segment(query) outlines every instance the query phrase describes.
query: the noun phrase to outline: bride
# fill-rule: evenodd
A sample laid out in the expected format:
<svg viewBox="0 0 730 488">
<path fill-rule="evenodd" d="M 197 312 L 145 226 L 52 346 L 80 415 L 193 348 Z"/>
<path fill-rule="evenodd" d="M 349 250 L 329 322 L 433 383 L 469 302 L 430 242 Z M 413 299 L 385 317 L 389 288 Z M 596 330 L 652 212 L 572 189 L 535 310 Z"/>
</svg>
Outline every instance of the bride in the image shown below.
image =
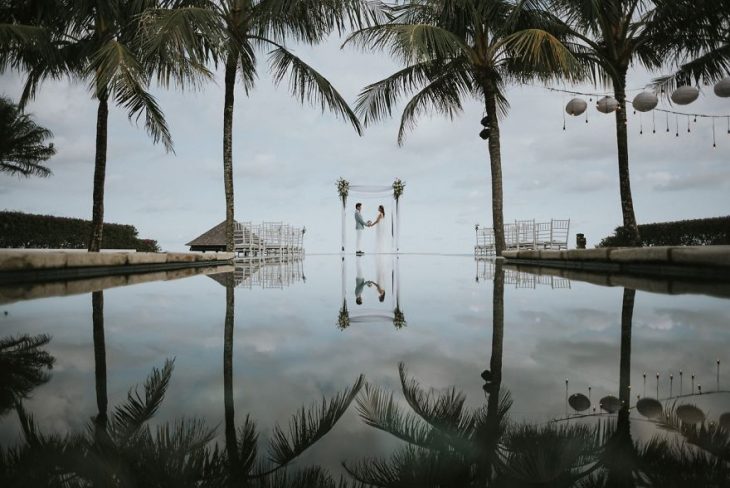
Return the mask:
<svg viewBox="0 0 730 488">
<path fill-rule="evenodd" d="M 386 241 L 387 235 L 387 230 L 383 227 L 387 227 L 386 222 L 385 210 L 383 205 L 379 205 L 376 219 L 370 224 L 375 227 L 375 241 L 376 239 L 375 253 L 378 254 L 387 252 L 387 245 Z"/>
</svg>

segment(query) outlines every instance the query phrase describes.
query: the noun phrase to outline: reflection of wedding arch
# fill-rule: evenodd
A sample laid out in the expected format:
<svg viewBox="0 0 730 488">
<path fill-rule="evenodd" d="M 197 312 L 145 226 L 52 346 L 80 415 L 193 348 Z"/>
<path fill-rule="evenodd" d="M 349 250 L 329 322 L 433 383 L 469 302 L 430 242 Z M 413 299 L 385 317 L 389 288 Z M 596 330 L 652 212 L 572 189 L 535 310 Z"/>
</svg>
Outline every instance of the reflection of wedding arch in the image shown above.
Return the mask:
<svg viewBox="0 0 730 488">
<path fill-rule="evenodd" d="M 399 233 L 400 229 L 399 208 L 399 202 L 404 190 L 405 184 L 400 179 L 396 179 L 391 185 L 351 185 L 347 180 L 340 178 L 337 182 L 338 193 L 342 204 L 341 225 L 341 252 L 345 251 L 346 242 L 347 216 L 347 199 L 350 194 L 356 195 L 361 199 L 375 198 L 380 199 L 387 198 L 391 198 L 393 203 L 393 209 L 391 221 L 391 243 L 393 252 L 399 253 Z"/>
<path fill-rule="evenodd" d="M 341 292 L 342 296 L 341 301 L 342 305 L 339 312 L 338 321 L 338 328 L 342 331 L 354 323 L 384 323 L 391 322 L 396 329 L 400 329 L 407 325 L 404 314 L 400 306 L 400 284 L 399 261 L 398 257 L 392 257 L 390 279 L 391 291 L 390 296 L 392 312 L 387 312 L 383 310 L 373 309 L 360 309 L 349 311 L 347 303 L 347 270 L 345 257 L 341 258 Z M 383 256 L 384 260 L 390 258 Z"/>
</svg>

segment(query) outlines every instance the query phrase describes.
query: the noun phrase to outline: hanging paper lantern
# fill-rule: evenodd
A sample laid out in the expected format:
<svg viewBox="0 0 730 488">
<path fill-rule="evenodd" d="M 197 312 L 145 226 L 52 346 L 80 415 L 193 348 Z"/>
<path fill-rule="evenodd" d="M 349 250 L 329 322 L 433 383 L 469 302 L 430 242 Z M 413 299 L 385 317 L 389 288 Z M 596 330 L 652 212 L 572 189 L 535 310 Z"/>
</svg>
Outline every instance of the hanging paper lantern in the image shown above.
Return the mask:
<svg viewBox="0 0 730 488">
<path fill-rule="evenodd" d="M 578 98 L 574 98 L 568 102 L 565 109 L 568 114 L 572 116 L 578 116 L 582 114 L 586 111 L 587 107 L 587 103 L 585 100 Z"/>
<path fill-rule="evenodd" d="M 726 77 L 718 82 L 714 87 L 714 91 L 717 96 L 725 98 L 730 97 L 730 77 Z"/>
<path fill-rule="evenodd" d="M 645 417 L 651 419 L 658 418 L 662 415 L 663 411 L 662 404 L 658 400 L 651 398 L 642 398 L 637 402 L 636 407 L 639 413 Z"/>
<path fill-rule="evenodd" d="M 618 411 L 620 407 L 620 400 L 614 396 L 608 395 L 610 396 L 603 397 L 600 401 L 600 405 L 601 409 L 609 413 L 614 413 Z"/>
<path fill-rule="evenodd" d="M 617 110 L 619 106 L 618 101 L 612 97 L 606 96 L 598 100 L 597 105 L 597 109 L 601 112 L 607 114 L 613 112 Z"/>
<path fill-rule="evenodd" d="M 654 93 L 650 92 L 642 92 L 637 95 L 634 99 L 632 103 L 635 110 L 639 112 L 648 112 L 654 109 L 658 104 L 658 97 Z"/>
<path fill-rule="evenodd" d="M 695 101 L 699 96 L 699 91 L 696 87 L 688 86 L 683 86 L 678 88 L 672 93 L 671 98 L 673 102 L 679 105 L 687 105 Z"/>
<path fill-rule="evenodd" d="M 705 413 L 697 407 L 693 405 L 686 404 L 679 406 L 676 410 L 676 414 L 682 422 L 689 424 L 696 424 L 705 421 Z"/>
<path fill-rule="evenodd" d="M 568 402 L 573 409 L 579 412 L 587 410 L 590 406 L 590 400 L 584 395 L 580 393 L 575 393 L 569 397 Z"/>
</svg>

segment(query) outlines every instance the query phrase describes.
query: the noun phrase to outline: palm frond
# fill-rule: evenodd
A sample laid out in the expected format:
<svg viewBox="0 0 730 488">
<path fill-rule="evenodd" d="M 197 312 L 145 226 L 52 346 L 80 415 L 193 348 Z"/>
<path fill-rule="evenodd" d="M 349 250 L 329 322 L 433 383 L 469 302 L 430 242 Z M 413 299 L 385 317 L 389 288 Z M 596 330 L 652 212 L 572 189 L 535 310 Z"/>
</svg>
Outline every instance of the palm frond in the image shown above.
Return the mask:
<svg viewBox="0 0 730 488">
<path fill-rule="evenodd" d="M 380 50 L 386 51 L 394 58 L 407 65 L 432 60 L 447 60 L 463 56 L 470 56 L 472 52 L 471 48 L 457 35 L 443 28 L 434 25 L 420 24 L 390 24 L 374 26 L 358 30 L 347 37 L 342 46 L 352 44 L 363 49 Z"/>
<path fill-rule="evenodd" d="M 278 467 L 285 466 L 329 432 L 345 412 L 364 384 L 364 376 L 362 374 L 352 386 L 339 393 L 329 400 L 323 398 L 321 404 L 308 409 L 302 408 L 297 414 L 293 415 L 289 423 L 288 432 L 284 430 L 278 425 L 274 428 L 269 448 L 271 461 Z"/>
<path fill-rule="evenodd" d="M 698 84 L 711 84 L 716 82 L 730 74 L 730 42 L 728 44 L 712 50 L 701 55 L 695 59 L 685 63 L 675 72 L 671 74 L 655 78 L 650 85 L 655 91 L 663 91 L 668 96 L 678 87 L 683 85 Z"/>
<path fill-rule="evenodd" d="M 427 448 L 433 445 L 433 429 L 419 418 L 412 415 L 401 412 L 393 397 L 392 393 L 388 394 L 378 387 L 366 383 L 363 392 L 357 399 L 357 412 L 366 424 L 389 433 L 398 438 L 416 446 Z"/>
<path fill-rule="evenodd" d="M 26 398 L 34 388 L 48 381 L 50 377 L 47 371 L 52 369 L 55 359 L 47 352 L 39 348 L 48 344 L 51 336 L 43 335 L 34 336 L 26 335 L 15 337 L 7 337 L 0 339 L 0 416 L 18 401 Z M 2 167 L 2 161 L 0 157 L 0 170 Z M 0 135 L 1 140 L 4 135 Z"/>
<path fill-rule="evenodd" d="M 453 387 L 442 393 L 438 394 L 433 391 L 425 392 L 415 378 L 409 378 L 405 364 L 401 362 L 399 366 L 399 374 L 403 393 L 408 403 L 416 414 L 433 427 L 447 434 L 455 434 L 470 428 L 473 418 L 472 414 L 465 408 L 466 396 Z"/>
<path fill-rule="evenodd" d="M 301 102 L 318 103 L 322 112 L 329 110 L 339 117 L 350 122 L 358 134 L 362 135 L 362 128 L 357 117 L 347 103 L 327 79 L 318 72 L 282 46 L 278 46 L 269 53 L 270 65 L 274 82 L 278 85 L 284 78 L 288 77 L 290 91 Z"/>
<path fill-rule="evenodd" d="M 174 360 L 167 359 L 161 371 L 155 367 L 146 380 L 144 386 L 144 398 L 140 394 L 136 388 L 129 391 L 127 397 L 127 402 L 115 408 L 110 427 L 111 436 L 118 445 L 125 445 L 157 411 L 163 399 L 171 378 L 174 367 Z"/>
<path fill-rule="evenodd" d="M 248 475 L 251 471 L 257 459 L 258 451 L 258 435 L 255 424 L 248 414 L 247 414 L 243 425 L 239 430 L 237 438 L 237 449 L 240 457 L 236 460 L 237 464 L 236 469 Z"/>
<path fill-rule="evenodd" d="M 139 21 L 142 32 L 142 45 L 141 50 L 144 54 L 144 63 L 161 84 L 166 87 L 172 80 L 182 86 L 190 84 L 196 88 L 202 82 L 212 79 L 212 74 L 205 64 L 209 61 L 218 63 L 218 48 L 224 41 L 225 29 L 217 12 L 209 9 L 196 7 L 185 7 L 170 9 L 151 9 L 144 12 Z"/>
<path fill-rule="evenodd" d="M 579 81 L 585 78 L 586 71 L 585 66 L 581 65 L 564 43 L 549 32 L 539 29 L 525 29 L 506 36 L 498 42 L 497 46 L 504 50 L 504 59 L 516 61 L 511 65 L 516 73 L 524 73 L 526 77 L 540 78 L 544 80 L 554 78 L 562 78 L 571 81 Z"/>
<path fill-rule="evenodd" d="M 53 135 L 49 130 L 37 125 L 28 114 L 23 114 L 19 107 L 6 98 L 0 97 L 0 171 L 27 177 L 33 175 L 45 177 L 50 175 L 51 171 L 41 163 L 51 158 L 57 152 L 52 144 L 45 141 Z M 33 339 L 26 335 L 24 340 L 14 345 L 23 349 L 32 349 L 38 347 L 32 345 Z M 0 342 L 0 350 L 4 344 Z"/>
</svg>

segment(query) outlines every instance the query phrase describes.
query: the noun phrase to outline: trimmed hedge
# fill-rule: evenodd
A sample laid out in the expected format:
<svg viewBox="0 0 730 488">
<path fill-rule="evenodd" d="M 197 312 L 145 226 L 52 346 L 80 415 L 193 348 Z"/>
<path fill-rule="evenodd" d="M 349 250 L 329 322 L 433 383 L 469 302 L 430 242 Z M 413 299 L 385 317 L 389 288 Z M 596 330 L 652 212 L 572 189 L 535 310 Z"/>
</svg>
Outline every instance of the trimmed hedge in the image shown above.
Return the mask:
<svg viewBox="0 0 730 488">
<path fill-rule="evenodd" d="M 730 216 L 720 217 L 638 225 L 642 246 L 686 246 L 709 245 L 730 245 Z M 625 227 L 617 227 L 614 234 L 603 239 L 597 247 L 611 247 L 628 246 L 631 241 Z"/>
<path fill-rule="evenodd" d="M 1 211 L 0 216 L 0 248 L 40 248 L 63 249 L 86 249 L 91 231 L 91 222 L 87 220 L 7 211 Z M 105 223 L 103 229 L 102 249 L 134 249 L 138 251 L 156 252 L 160 250 L 156 240 L 148 239 L 139 239 L 137 229 L 131 225 L 126 225 Z"/>
</svg>

